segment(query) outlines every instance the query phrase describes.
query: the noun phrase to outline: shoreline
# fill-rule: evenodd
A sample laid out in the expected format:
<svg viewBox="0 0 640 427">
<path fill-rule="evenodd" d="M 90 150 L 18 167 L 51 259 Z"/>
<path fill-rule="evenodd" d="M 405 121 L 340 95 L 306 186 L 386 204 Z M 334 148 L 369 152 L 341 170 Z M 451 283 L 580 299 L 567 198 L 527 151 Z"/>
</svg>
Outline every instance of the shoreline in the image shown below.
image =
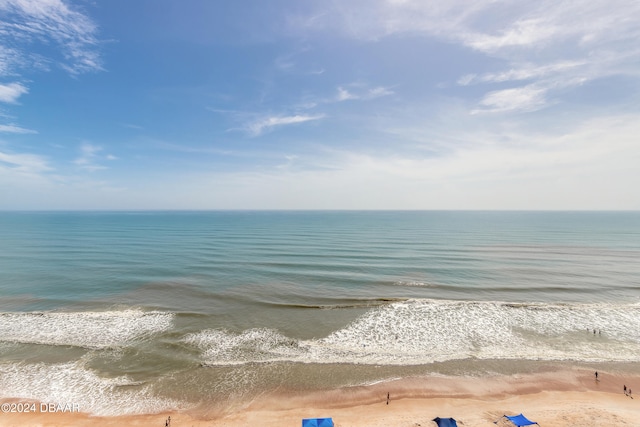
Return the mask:
<svg viewBox="0 0 640 427">
<path fill-rule="evenodd" d="M 356 427 L 397 426 L 416 427 L 435 426 L 431 419 L 438 416 L 456 418 L 461 426 L 492 426 L 504 414 L 515 415 L 521 412 L 542 426 L 565 425 L 590 427 L 605 422 L 613 426 L 637 426 L 637 415 L 640 411 L 640 398 L 630 398 L 623 393 L 623 386 L 640 391 L 640 375 L 634 374 L 599 372 L 599 381 L 595 380 L 594 370 L 575 369 L 530 374 L 475 377 L 454 377 L 436 376 L 404 378 L 376 384 L 305 393 L 280 391 L 261 396 L 248 403 L 217 410 L 215 403 L 185 410 L 153 414 L 102 417 L 83 413 L 56 412 L 14 413 L 0 413 L 0 423 L 4 426 L 73 426 L 163 426 L 170 415 L 172 426 L 211 427 L 215 426 L 234 427 L 258 424 L 262 427 L 301 426 L 301 418 L 332 417 L 336 427 L 352 426 Z M 2 399 L 2 403 L 22 402 L 18 399 Z M 387 392 L 391 400 L 386 404 Z"/>
</svg>

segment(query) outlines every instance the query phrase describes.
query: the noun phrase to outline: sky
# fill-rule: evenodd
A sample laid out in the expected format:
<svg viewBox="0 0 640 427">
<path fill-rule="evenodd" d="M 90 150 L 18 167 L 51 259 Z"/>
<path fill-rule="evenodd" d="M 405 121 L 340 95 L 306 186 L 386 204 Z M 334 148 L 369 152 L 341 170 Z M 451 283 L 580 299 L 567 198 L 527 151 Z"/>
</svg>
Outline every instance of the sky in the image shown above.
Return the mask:
<svg viewBox="0 0 640 427">
<path fill-rule="evenodd" d="M 0 210 L 284 209 L 409 209 L 538 210 L 640 210 L 640 4 L 637 0 L 539 1 L 463 0 L 219 0 L 0 0 Z"/>
</svg>

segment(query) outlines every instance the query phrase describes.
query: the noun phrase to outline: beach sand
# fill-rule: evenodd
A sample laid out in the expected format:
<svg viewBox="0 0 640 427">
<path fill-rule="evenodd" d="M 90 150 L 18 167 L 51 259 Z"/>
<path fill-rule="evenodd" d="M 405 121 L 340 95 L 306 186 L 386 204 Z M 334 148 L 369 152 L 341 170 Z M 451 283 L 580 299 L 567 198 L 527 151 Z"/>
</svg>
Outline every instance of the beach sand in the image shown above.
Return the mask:
<svg viewBox="0 0 640 427">
<path fill-rule="evenodd" d="M 370 385 L 315 392 L 277 392 L 234 408 L 216 409 L 199 408 L 160 414 L 128 416 L 100 417 L 82 413 L 0 413 L 0 426 L 93 426 L 164 426 L 167 417 L 171 416 L 171 426 L 226 427 L 254 426 L 269 427 L 300 427 L 302 418 L 332 417 L 336 427 L 380 427 L 384 426 L 415 427 L 435 426 L 434 417 L 454 417 L 460 426 L 490 427 L 504 415 L 524 414 L 544 427 L 555 426 L 590 427 L 599 425 L 640 427 L 640 398 L 630 398 L 623 393 L 623 385 L 640 391 L 640 377 L 617 373 L 599 372 L 599 381 L 595 380 L 594 371 L 566 370 L 523 375 L 483 377 L 429 377 L 401 379 Z M 500 427 L 511 425 L 504 419 L 496 424 Z M 387 405 L 387 392 L 391 398 Z"/>
</svg>

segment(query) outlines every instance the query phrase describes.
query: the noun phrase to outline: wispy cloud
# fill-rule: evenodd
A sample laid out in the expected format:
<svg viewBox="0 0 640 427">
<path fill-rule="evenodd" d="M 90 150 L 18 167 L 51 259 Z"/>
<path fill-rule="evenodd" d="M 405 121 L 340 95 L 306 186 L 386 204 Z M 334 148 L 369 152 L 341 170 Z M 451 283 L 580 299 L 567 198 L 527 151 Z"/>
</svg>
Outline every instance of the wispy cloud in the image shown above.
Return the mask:
<svg viewBox="0 0 640 427">
<path fill-rule="evenodd" d="M 0 84 L 0 102 L 11 103 L 15 103 L 21 95 L 28 93 L 28 89 L 20 83 L 14 82 L 15 83 L 4 84 Z"/>
<path fill-rule="evenodd" d="M 493 112 L 491 113 L 517 111 L 521 112 L 526 111 L 533 111 L 541 108 L 546 105 L 545 93 L 545 89 L 538 88 L 531 86 L 509 89 L 490 92 L 486 94 L 480 103 L 481 108 L 472 111 L 472 113 Z"/>
<path fill-rule="evenodd" d="M 440 3 L 420 0 L 392 1 L 386 0 L 354 0 L 347 4 L 337 1 L 320 3 L 324 12 L 312 20 L 305 19 L 291 20 L 291 25 L 303 31 L 330 31 L 360 39 L 375 40 L 397 34 L 407 33 L 428 35 L 459 42 L 477 50 L 499 53 L 502 49 L 519 48 L 537 48 L 546 47 L 556 50 L 558 40 L 567 41 L 581 48 L 614 41 L 632 43 L 640 30 L 637 25 L 640 5 L 633 0 L 594 0 L 586 4 L 559 2 L 552 0 L 541 0 L 532 4 L 516 3 L 505 0 L 478 0 L 471 3 L 464 0 L 452 0 Z"/>
<path fill-rule="evenodd" d="M 500 112 L 516 110 L 521 111 L 533 111 L 549 106 L 545 94 L 552 91 L 581 85 L 589 81 L 594 73 L 585 61 L 561 61 L 539 67 L 533 64 L 526 64 L 504 71 L 479 75 L 465 75 L 458 80 L 458 85 L 465 86 L 474 84 L 518 82 L 527 81 L 533 83 L 520 87 L 491 92 L 487 93 L 480 103 L 481 108 L 472 112 Z"/>
<path fill-rule="evenodd" d="M 3 133 L 25 134 L 33 134 L 37 133 L 37 131 L 29 129 L 24 128 L 13 124 L 9 124 L 7 125 L 0 125 L 0 132 Z"/>
<path fill-rule="evenodd" d="M 358 96 L 355 95 L 350 92 L 346 89 L 342 87 L 338 87 L 337 92 L 336 100 L 339 102 L 354 99 L 358 99 Z"/>
<path fill-rule="evenodd" d="M 561 61 L 540 66 L 531 63 L 523 64 L 505 71 L 486 73 L 480 75 L 472 74 L 465 75 L 458 79 L 458 84 L 463 86 L 482 83 L 494 83 L 538 79 L 547 77 L 551 77 L 560 73 L 565 73 L 571 71 L 578 73 L 585 71 L 584 66 L 588 63 L 585 61 Z"/>
<path fill-rule="evenodd" d="M 274 116 L 264 117 L 249 123 L 246 126 L 246 130 L 253 136 L 258 136 L 276 127 L 302 123 L 312 121 L 319 120 L 325 117 L 323 114 L 313 115 L 305 115 L 295 114 L 297 115 L 283 116 Z"/>
<path fill-rule="evenodd" d="M 0 169 L 6 169 L 28 175 L 35 175 L 52 170 L 47 161 L 44 157 L 38 155 L 26 153 L 9 153 L 0 151 Z"/>
<path fill-rule="evenodd" d="M 368 90 L 368 98 L 375 98 L 384 96 L 393 95 L 395 92 L 387 88 L 379 86 Z"/>
<path fill-rule="evenodd" d="M 543 44 L 548 44 L 554 37 L 558 36 L 562 29 L 556 25 L 550 24 L 542 19 L 526 19 L 524 20 L 517 20 L 502 30 L 497 35 L 482 33 L 468 33 L 463 36 L 464 43 L 476 49 L 487 52 L 495 52 L 503 48 L 539 46 Z"/>
<path fill-rule="evenodd" d="M 640 3 L 634 0 L 594 0 L 587 3 L 563 2 L 543 0 L 532 3 L 511 2 L 504 0 L 478 0 L 471 3 L 461 0 L 442 2 L 415 0 L 390 1 L 386 0 L 355 0 L 348 3 L 341 2 L 323 3 L 323 13 L 313 12 L 315 19 L 292 21 L 303 32 L 330 31 L 347 37 L 375 41 L 393 35 L 408 34 L 433 38 L 460 45 L 494 58 L 500 58 L 506 69 L 477 74 L 469 73 L 459 78 L 457 84 L 462 85 L 519 81 L 528 81 L 527 85 L 512 93 L 521 99 L 528 98 L 536 108 L 544 108 L 540 94 L 532 89 L 530 84 L 536 84 L 537 90 L 550 94 L 605 77 L 620 75 L 640 76 L 637 65 L 640 60 L 640 49 L 636 41 L 640 39 Z M 498 112 L 510 110 L 493 88 L 487 94 L 480 107 Z"/>
<path fill-rule="evenodd" d="M 361 83 L 355 83 L 346 88 L 340 85 L 337 89 L 337 95 L 333 101 L 340 102 L 350 100 L 368 100 L 380 97 L 394 94 L 394 92 L 388 88 L 381 86 L 371 88 Z M 332 102 L 330 100 L 326 102 Z"/>
<path fill-rule="evenodd" d="M 92 172 L 100 170 L 107 169 L 107 167 L 98 163 L 101 159 L 114 160 L 117 158 L 112 155 L 101 156 L 100 154 L 103 150 L 103 147 L 84 142 L 86 143 L 81 144 L 80 149 L 81 155 L 74 160 L 74 164 L 85 170 Z"/>
<path fill-rule="evenodd" d="M 482 133 L 467 134 L 462 131 L 448 130 L 452 140 L 469 139 L 474 144 L 460 145 L 442 157 L 418 156 L 397 152 L 392 154 L 334 150 L 330 158 L 321 159 L 316 155 L 313 160 L 332 166 L 323 168 L 290 168 L 287 163 L 255 174 L 238 174 L 216 175 L 214 179 L 198 179 L 193 183 L 215 182 L 214 193 L 235 195 L 228 200 L 240 207 L 354 209 L 370 208 L 423 209 L 596 209 L 604 205 L 617 209 L 639 209 L 640 198 L 631 196 L 639 175 L 637 164 L 639 157 L 635 135 L 640 131 L 636 114 L 590 120 L 568 128 L 561 135 L 543 131 L 533 132 L 527 127 L 509 127 L 506 132 L 489 125 Z M 198 195 L 207 190 L 201 187 L 193 196 L 197 204 Z M 191 189 L 193 185 L 180 185 Z"/>
<path fill-rule="evenodd" d="M 0 9 L 3 13 L 3 20 L 0 26 L 0 51 L 4 53 L 0 57 L 3 62 L 0 67 L 4 74 L 20 72 L 27 68 L 48 63 L 54 63 L 73 74 L 101 70 L 102 64 L 98 50 L 97 27 L 89 17 L 69 6 L 65 0 L 2 0 L 0 4 Z M 34 45 L 56 43 L 59 47 L 62 58 L 44 57 L 32 53 Z"/>
<path fill-rule="evenodd" d="M 97 27 L 90 18 L 69 5 L 66 0 L 0 0 L 0 77 L 29 81 L 21 76 L 36 71 L 49 71 L 53 65 L 63 69 L 73 75 L 91 71 L 103 70 L 98 47 Z M 0 102 L 8 104 L 17 104 L 20 98 L 30 91 L 23 82 L 14 81 L 9 83 L 0 83 Z M 13 124 L 0 124 L 0 133 L 26 134 L 38 132 Z M 50 46 L 58 46 L 51 50 Z M 46 57 L 42 52 L 48 52 Z"/>
</svg>

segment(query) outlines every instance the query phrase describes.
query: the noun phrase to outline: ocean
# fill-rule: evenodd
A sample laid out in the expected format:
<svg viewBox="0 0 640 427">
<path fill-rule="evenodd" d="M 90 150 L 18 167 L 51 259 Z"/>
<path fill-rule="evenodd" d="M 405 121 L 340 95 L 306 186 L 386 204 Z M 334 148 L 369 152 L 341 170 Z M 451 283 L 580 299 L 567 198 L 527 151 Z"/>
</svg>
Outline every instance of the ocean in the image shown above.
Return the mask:
<svg viewBox="0 0 640 427">
<path fill-rule="evenodd" d="M 473 376 L 523 373 L 574 366 L 640 371 L 640 212 L 492 212 L 219 211 L 208 212 L 0 212 L 0 397 L 79 405 L 81 410 L 98 415 L 132 414 L 215 406 L 224 411 L 264 394 L 283 390 L 296 392 L 371 384 L 396 378 L 435 375 Z"/>
</svg>

